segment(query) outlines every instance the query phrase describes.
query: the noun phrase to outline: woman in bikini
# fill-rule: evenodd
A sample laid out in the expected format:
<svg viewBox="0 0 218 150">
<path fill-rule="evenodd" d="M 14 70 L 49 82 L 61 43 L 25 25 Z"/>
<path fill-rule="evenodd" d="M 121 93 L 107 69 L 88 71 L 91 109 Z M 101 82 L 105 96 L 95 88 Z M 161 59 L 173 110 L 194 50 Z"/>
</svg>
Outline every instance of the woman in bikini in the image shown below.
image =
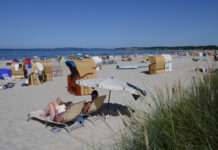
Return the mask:
<svg viewBox="0 0 218 150">
<path fill-rule="evenodd" d="M 65 111 L 61 112 L 62 113 L 55 114 L 53 121 L 56 122 L 62 122 L 64 119 L 67 113 L 67 111 L 69 107 L 72 103 L 73 102 L 68 102 L 64 104 L 65 106 Z"/>
<path fill-rule="evenodd" d="M 65 110 L 69 108 L 67 107 L 73 102 L 68 102 L 68 103 L 61 101 L 60 97 L 58 97 L 55 102 L 49 103 L 46 108 L 45 113 L 40 115 L 40 117 L 45 118 L 46 118 L 46 117 L 49 113 L 50 117 L 51 122 L 52 121 L 56 120 L 55 121 L 58 122 L 61 120 L 60 117 L 63 118 L 64 115 L 65 117 L 66 113 L 67 112 L 63 113 L 65 112 L 58 114 L 58 109 L 56 108 L 60 105 L 61 105 L 65 104 L 66 108 L 65 106 Z M 55 117 L 58 116 L 59 119 L 55 119 L 57 118 Z"/>
</svg>

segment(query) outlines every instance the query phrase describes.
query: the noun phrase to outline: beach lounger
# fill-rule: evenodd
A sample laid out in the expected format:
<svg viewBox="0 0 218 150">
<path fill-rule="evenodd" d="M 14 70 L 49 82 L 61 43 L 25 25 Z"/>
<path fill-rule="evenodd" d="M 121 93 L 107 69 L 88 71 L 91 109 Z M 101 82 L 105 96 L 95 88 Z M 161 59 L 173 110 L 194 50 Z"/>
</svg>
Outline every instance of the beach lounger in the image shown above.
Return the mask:
<svg viewBox="0 0 218 150">
<path fill-rule="evenodd" d="M 93 121 L 100 119 L 100 117 L 104 117 L 104 115 L 100 116 L 95 116 L 95 117 L 92 115 L 97 112 L 101 109 L 101 108 L 103 104 L 106 97 L 106 95 L 102 95 L 104 96 L 100 96 L 95 99 L 97 100 L 93 100 L 95 101 L 90 105 L 90 108 L 89 108 L 87 113 L 85 114 L 83 114 L 86 118 L 89 117 L 93 116 L 93 118 L 90 120 L 90 119 L 87 120 L 91 121 L 92 120 Z"/>
<path fill-rule="evenodd" d="M 82 124 L 73 124 L 74 122 L 81 113 L 82 111 L 82 109 L 84 105 L 84 101 L 82 101 L 71 105 L 67 111 L 67 113 L 63 122 L 62 123 L 56 122 L 51 121 L 49 116 L 48 115 L 45 119 L 41 117 L 40 118 L 40 114 L 42 114 L 46 111 L 42 110 L 38 110 L 33 112 L 28 113 L 27 121 L 29 121 L 31 119 L 36 119 L 45 123 L 46 127 L 48 127 L 46 126 L 50 124 L 53 125 L 60 126 L 64 126 L 65 130 L 68 132 L 70 132 L 72 130 L 80 127 L 84 125 Z"/>
<path fill-rule="evenodd" d="M 15 84 L 15 80 L 9 77 L 8 74 L 2 74 L 3 78 L 5 79 L 6 83 L 4 86 L 0 86 L 0 90 L 11 88 L 13 88 Z"/>
<path fill-rule="evenodd" d="M 16 84 L 15 83 L 15 79 L 8 76 L 10 75 L 7 74 L 2 74 L 2 75 L 5 80 L 7 84 L 10 83 Z"/>
</svg>

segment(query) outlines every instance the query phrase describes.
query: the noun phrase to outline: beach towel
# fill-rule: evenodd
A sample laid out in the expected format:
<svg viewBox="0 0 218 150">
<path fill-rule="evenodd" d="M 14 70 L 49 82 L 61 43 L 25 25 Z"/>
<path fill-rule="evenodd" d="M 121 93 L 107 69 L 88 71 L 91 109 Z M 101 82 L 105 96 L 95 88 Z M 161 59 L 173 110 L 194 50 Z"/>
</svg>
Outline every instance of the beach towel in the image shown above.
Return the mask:
<svg viewBox="0 0 218 150">
<path fill-rule="evenodd" d="M 41 64 L 42 63 L 36 62 L 37 68 L 38 66 L 39 71 L 43 71 L 44 69 L 43 65 Z"/>
<path fill-rule="evenodd" d="M 14 68 L 15 66 L 15 71 L 19 71 L 19 64 L 15 64 L 15 65 Z"/>
</svg>

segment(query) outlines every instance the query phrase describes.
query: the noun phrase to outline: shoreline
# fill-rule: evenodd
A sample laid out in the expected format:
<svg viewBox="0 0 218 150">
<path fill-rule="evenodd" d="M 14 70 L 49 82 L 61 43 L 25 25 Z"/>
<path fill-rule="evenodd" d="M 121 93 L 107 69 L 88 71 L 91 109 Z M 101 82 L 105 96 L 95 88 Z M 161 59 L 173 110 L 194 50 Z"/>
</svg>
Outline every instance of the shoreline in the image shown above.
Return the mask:
<svg viewBox="0 0 218 150">
<path fill-rule="evenodd" d="M 151 50 L 133 50 L 137 52 L 138 51 L 142 51 L 146 53 L 135 53 L 130 55 L 132 56 L 136 54 L 139 56 L 141 56 L 145 54 L 153 55 L 156 54 L 170 54 L 171 52 L 171 55 L 179 55 L 179 53 L 184 53 L 189 52 L 187 53 L 194 52 L 203 52 L 202 50 L 175 50 L 177 51 L 171 50 L 154 50 L 152 53 Z M 13 59 L 11 58 L 10 58 L 8 59 L 1 56 L 0 57 L 0 62 L 3 61 L 9 61 L 15 59 L 22 59 L 23 56 L 26 56 L 26 58 L 34 59 L 34 57 L 39 57 L 40 59 L 40 56 L 45 56 L 46 55 L 39 55 L 39 56 L 35 55 L 33 56 L 32 54 L 29 58 L 28 55 L 15 55 Z M 120 56 L 129 54 L 130 53 L 116 54 L 105 53 L 104 55 L 111 55 L 116 57 L 120 57 Z M 101 56 L 104 54 L 99 55 L 93 54 L 92 55 L 87 53 L 83 53 L 79 52 L 80 53 L 76 53 L 78 54 L 81 53 L 83 57 L 84 56 L 87 54 L 91 57 L 96 56 L 102 57 Z M 74 55 L 68 53 L 67 55 L 61 55 L 66 58 L 66 57 L 70 57 L 73 56 L 71 57 L 77 56 L 78 58 L 78 55 Z M 54 57 L 46 56 L 49 59 L 53 60 L 57 57 L 56 56 Z M 209 51 L 205 50 L 206 53 L 210 51 L 209 49 Z M 216 50 L 212 51 L 214 52 L 215 51 L 216 53 Z M 177 53 L 178 54 L 173 54 L 173 53 Z M 74 54 L 73 51 L 71 52 Z M 132 50 L 127 50 L 130 51 Z M 11 57 L 11 55 L 9 56 Z M 7 57 L 9 57 L 8 55 Z M 166 52 L 163 52 L 164 51 Z"/>
</svg>

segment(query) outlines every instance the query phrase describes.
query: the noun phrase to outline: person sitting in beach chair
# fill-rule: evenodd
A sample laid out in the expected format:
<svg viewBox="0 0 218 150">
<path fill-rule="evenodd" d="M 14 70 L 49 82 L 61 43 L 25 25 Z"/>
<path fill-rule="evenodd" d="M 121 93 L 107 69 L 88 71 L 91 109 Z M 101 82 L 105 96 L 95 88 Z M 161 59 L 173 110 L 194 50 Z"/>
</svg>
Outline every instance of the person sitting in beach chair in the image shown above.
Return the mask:
<svg viewBox="0 0 218 150">
<path fill-rule="evenodd" d="M 91 101 L 90 102 L 86 102 L 84 105 L 83 109 L 82 110 L 82 114 L 86 114 L 88 111 L 90 107 L 93 102 L 98 96 L 98 93 L 95 89 L 91 94 Z"/>
<path fill-rule="evenodd" d="M 69 105 L 73 103 L 71 102 L 67 102 L 67 103 L 62 101 L 60 98 L 61 97 L 58 97 L 55 102 L 49 103 L 46 108 L 46 110 L 44 114 L 40 114 L 40 117 L 45 118 L 46 118 L 47 115 L 50 114 L 50 120 L 56 122 L 61 122 L 63 121 L 66 114 L 66 110 L 67 110 Z M 62 106 L 64 106 L 65 105 L 64 109 L 63 107 L 59 107 Z"/>
<path fill-rule="evenodd" d="M 9 83 L 5 84 L 0 84 L 0 89 L 5 89 L 14 87 L 15 83 Z"/>
<path fill-rule="evenodd" d="M 72 103 L 73 102 L 68 102 L 64 104 L 65 108 L 65 111 L 55 114 L 53 121 L 56 122 L 60 122 L 60 123 L 64 120 L 67 113 L 67 111 L 69 107 Z"/>
<path fill-rule="evenodd" d="M 6 85 L 2 84 L 0 84 L 0 89 L 5 89 L 6 87 Z"/>
</svg>

